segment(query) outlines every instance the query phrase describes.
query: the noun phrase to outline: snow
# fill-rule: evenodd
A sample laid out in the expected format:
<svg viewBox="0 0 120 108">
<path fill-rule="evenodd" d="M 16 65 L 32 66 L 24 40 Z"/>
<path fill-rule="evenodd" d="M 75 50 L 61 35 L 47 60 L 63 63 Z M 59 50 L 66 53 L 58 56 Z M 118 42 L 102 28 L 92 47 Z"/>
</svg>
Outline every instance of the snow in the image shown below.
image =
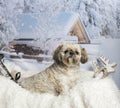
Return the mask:
<svg viewBox="0 0 120 108">
<path fill-rule="evenodd" d="M 75 21 L 80 20 L 81 20 L 79 15 L 80 14 L 76 13 L 71 12 L 73 13 L 67 12 L 63 13 L 66 15 L 62 16 L 61 16 L 65 23 L 66 22 L 67 22 L 64 29 L 66 30 L 64 31 L 66 35 L 67 34 L 70 32 L 71 28 L 75 23 Z M 67 17 L 69 17 L 65 19 L 67 20 L 64 20 L 66 16 Z M 68 18 L 69 18 L 69 19 L 68 20 Z"/>
<path fill-rule="evenodd" d="M 43 62 L 43 63 L 38 62 L 35 60 L 20 59 L 11 59 L 13 60 L 9 59 L 5 59 L 7 60 L 4 60 L 4 63 L 9 70 L 11 72 L 15 71 L 16 72 L 21 72 L 22 76 L 23 77 L 27 77 L 42 71 L 46 68 L 52 64 L 52 62 L 45 62 L 47 63 Z"/>
<path fill-rule="evenodd" d="M 14 27 L 14 21 L 16 20 L 15 16 L 18 14 L 27 13 L 49 13 L 49 16 L 45 18 L 43 22 L 46 23 L 44 26 L 47 26 L 47 24 L 46 21 L 49 21 L 49 18 L 50 17 L 61 12 L 71 11 L 74 12 L 78 12 L 81 17 L 81 19 L 84 23 L 86 28 L 87 28 L 88 34 L 90 34 L 90 38 L 99 38 L 103 36 L 104 37 L 108 38 L 110 37 L 115 38 L 119 38 L 120 36 L 118 33 L 119 31 L 119 3 L 120 5 L 119 0 L 96 0 L 74 0 L 66 0 L 68 1 L 63 0 L 59 0 L 55 1 L 51 0 L 34 0 L 36 1 L 30 0 L 18 0 L 14 1 L 14 0 L 9 1 L 7 0 L 3 1 L 4 0 L 0 1 L 0 16 L 4 19 L 1 19 L 5 21 L 5 23 L 1 26 L 5 27 L 6 30 L 0 32 L 1 36 L 4 38 L 3 41 L 7 42 L 14 38 L 17 34 L 16 31 L 17 28 Z M 43 28 L 44 33 L 46 32 Z M 37 34 L 35 34 L 39 36 L 41 35 Z"/>
<path fill-rule="evenodd" d="M 17 34 L 16 38 L 22 38 L 20 37 L 29 38 L 43 38 L 41 39 L 46 38 L 64 38 L 64 35 L 67 35 L 70 31 L 72 26 L 74 25 L 75 21 L 79 19 L 80 20 L 79 14 L 72 12 L 62 12 L 55 14 L 51 16 L 50 17 L 49 13 L 35 13 L 29 14 L 31 13 L 18 14 L 16 17 L 15 26 L 17 30 L 18 34 Z M 43 21 L 47 18 L 49 19 L 47 21 Z M 46 34 L 45 32 L 47 32 L 47 36 Z"/>
<path fill-rule="evenodd" d="M 97 58 L 102 55 L 111 60 L 110 61 L 110 62 L 114 62 L 117 63 L 116 72 L 112 74 L 111 74 L 115 82 L 119 88 L 120 90 L 120 82 L 119 84 L 120 80 L 120 53 L 119 49 L 120 43 L 120 39 L 107 39 L 104 38 L 97 40 L 96 39 L 91 42 L 94 44 L 88 45 L 81 45 L 86 48 L 89 55 L 89 59 L 90 58 L 88 63 L 82 66 L 82 68 L 85 68 L 91 70 L 92 68 L 92 61 L 96 59 Z"/>
</svg>

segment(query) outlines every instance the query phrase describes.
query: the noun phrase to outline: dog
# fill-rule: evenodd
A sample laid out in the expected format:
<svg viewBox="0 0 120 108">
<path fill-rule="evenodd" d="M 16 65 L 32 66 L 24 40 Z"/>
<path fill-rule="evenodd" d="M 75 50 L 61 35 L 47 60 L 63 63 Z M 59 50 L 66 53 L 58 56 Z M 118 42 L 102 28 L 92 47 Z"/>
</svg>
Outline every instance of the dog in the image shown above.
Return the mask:
<svg viewBox="0 0 120 108">
<path fill-rule="evenodd" d="M 29 77 L 21 79 L 18 83 L 19 83 L 19 85 L 28 90 L 32 92 L 43 93 L 52 93 L 56 95 L 63 94 L 67 92 L 73 87 L 74 87 L 78 80 L 80 69 L 80 62 L 82 63 L 86 63 L 88 59 L 88 57 L 85 48 L 82 48 L 80 45 L 76 44 L 68 43 L 70 44 L 63 44 L 58 46 L 55 50 L 53 56 L 54 63 L 49 67 L 43 71 L 39 73 Z"/>
</svg>

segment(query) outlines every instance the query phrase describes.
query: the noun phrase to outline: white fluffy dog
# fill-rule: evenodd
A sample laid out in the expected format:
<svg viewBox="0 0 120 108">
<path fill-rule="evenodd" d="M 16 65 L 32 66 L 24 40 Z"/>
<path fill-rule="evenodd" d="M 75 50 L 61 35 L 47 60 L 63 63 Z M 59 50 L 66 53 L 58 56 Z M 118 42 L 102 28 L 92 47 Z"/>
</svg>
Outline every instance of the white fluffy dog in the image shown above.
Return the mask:
<svg viewBox="0 0 120 108">
<path fill-rule="evenodd" d="M 83 63 L 87 62 L 88 58 L 86 52 L 86 50 L 79 45 L 77 44 L 65 44 L 58 46 L 54 53 L 53 57 L 54 61 L 54 63 L 49 67 L 43 71 L 37 74 L 30 77 L 24 78 L 19 81 L 20 86 L 22 86 L 24 88 L 33 92 L 44 93 L 52 93 L 56 95 L 63 94 L 67 92 L 76 85 L 76 83 L 78 80 L 79 72 L 80 72 L 79 68 L 80 60 L 82 64 Z"/>
</svg>

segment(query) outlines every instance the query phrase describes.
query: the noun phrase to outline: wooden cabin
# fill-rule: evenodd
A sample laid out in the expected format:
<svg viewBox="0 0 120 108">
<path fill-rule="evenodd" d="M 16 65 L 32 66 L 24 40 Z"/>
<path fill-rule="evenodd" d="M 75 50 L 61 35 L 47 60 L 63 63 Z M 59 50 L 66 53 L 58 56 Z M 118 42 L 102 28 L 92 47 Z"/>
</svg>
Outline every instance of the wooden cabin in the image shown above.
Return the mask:
<svg viewBox="0 0 120 108">
<path fill-rule="evenodd" d="M 73 37 L 68 37 L 71 36 L 76 36 L 76 41 L 77 39 L 78 43 L 89 44 L 90 42 L 90 38 L 80 17 L 78 13 L 68 12 L 62 12 L 57 14 L 56 14 L 52 16 L 46 13 L 32 14 L 20 14 L 16 16 L 15 24 L 18 34 L 19 35 L 16 35 L 17 40 L 19 38 L 32 38 L 36 39 L 43 38 L 45 39 L 46 37 L 46 40 L 51 39 L 51 40 L 55 38 L 62 39 L 62 40 L 64 39 L 68 41 L 73 39 Z"/>
<path fill-rule="evenodd" d="M 58 23 L 55 23 L 55 27 L 56 25 L 58 26 L 60 27 L 58 28 L 62 28 L 58 30 L 61 30 L 61 34 L 68 36 L 76 36 L 77 38 L 78 43 L 83 44 L 90 44 L 90 39 L 89 35 L 86 30 L 84 24 L 83 24 L 79 14 L 78 13 L 68 12 L 63 12 L 61 13 L 60 13 L 55 16 L 54 16 L 53 20 L 54 20 Z M 70 37 L 69 38 L 70 40 Z"/>
<path fill-rule="evenodd" d="M 68 22 L 67 26 L 69 26 L 65 28 L 69 29 L 67 31 L 67 35 L 73 36 L 77 36 L 78 40 L 78 43 L 83 44 L 90 44 L 90 39 L 88 34 L 83 23 L 82 22 L 81 18 L 80 18 L 79 14 L 75 13 L 71 13 L 71 17 L 68 21 Z M 70 14 L 69 12 L 68 14 Z"/>
<path fill-rule="evenodd" d="M 63 13 L 59 13 L 52 16 L 50 16 L 45 13 L 33 14 L 35 13 L 29 14 L 20 14 L 16 16 L 14 24 L 15 24 L 16 30 L 18 32 L 13 41 L 9 42 L 9 44 L 10 48 L 15 49 L 16 53 L 22 52 L 23 53 L 29 55 L 37 55 L 45 53 L 43 54 L 47 55 L 52 54 L 53 51 L 56 46 L 62 43 L 69 42 L 77 43 L 82 44 L 90 44 L 90 39 L 88 34 L 83 23 L 82 22 L 78 13 L 68 12 L 61 12 Z"/>
</svg>

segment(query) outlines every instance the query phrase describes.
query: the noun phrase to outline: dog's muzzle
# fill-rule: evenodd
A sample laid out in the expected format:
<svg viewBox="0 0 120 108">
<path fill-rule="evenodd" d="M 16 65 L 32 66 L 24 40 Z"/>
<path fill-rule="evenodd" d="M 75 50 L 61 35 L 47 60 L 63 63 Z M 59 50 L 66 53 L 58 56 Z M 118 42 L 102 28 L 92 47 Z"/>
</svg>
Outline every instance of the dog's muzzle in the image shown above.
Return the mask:
<svg viewBox="0 0 120 108">
<path fill-rule="evenodd" d="M 75 57 L 75 53 L 71 51 L 70 53 L 69 51 L 69 58 L 71 58 Z"/>
<path fill-rule="evenodd" d="M 78 60 L 75 53 L 74 52 L 70 52 L 68 57 L 67 58 L 67 62 L 70 63 L 71 62 L 75 64 L 78 63 Z"/>
</svg>

